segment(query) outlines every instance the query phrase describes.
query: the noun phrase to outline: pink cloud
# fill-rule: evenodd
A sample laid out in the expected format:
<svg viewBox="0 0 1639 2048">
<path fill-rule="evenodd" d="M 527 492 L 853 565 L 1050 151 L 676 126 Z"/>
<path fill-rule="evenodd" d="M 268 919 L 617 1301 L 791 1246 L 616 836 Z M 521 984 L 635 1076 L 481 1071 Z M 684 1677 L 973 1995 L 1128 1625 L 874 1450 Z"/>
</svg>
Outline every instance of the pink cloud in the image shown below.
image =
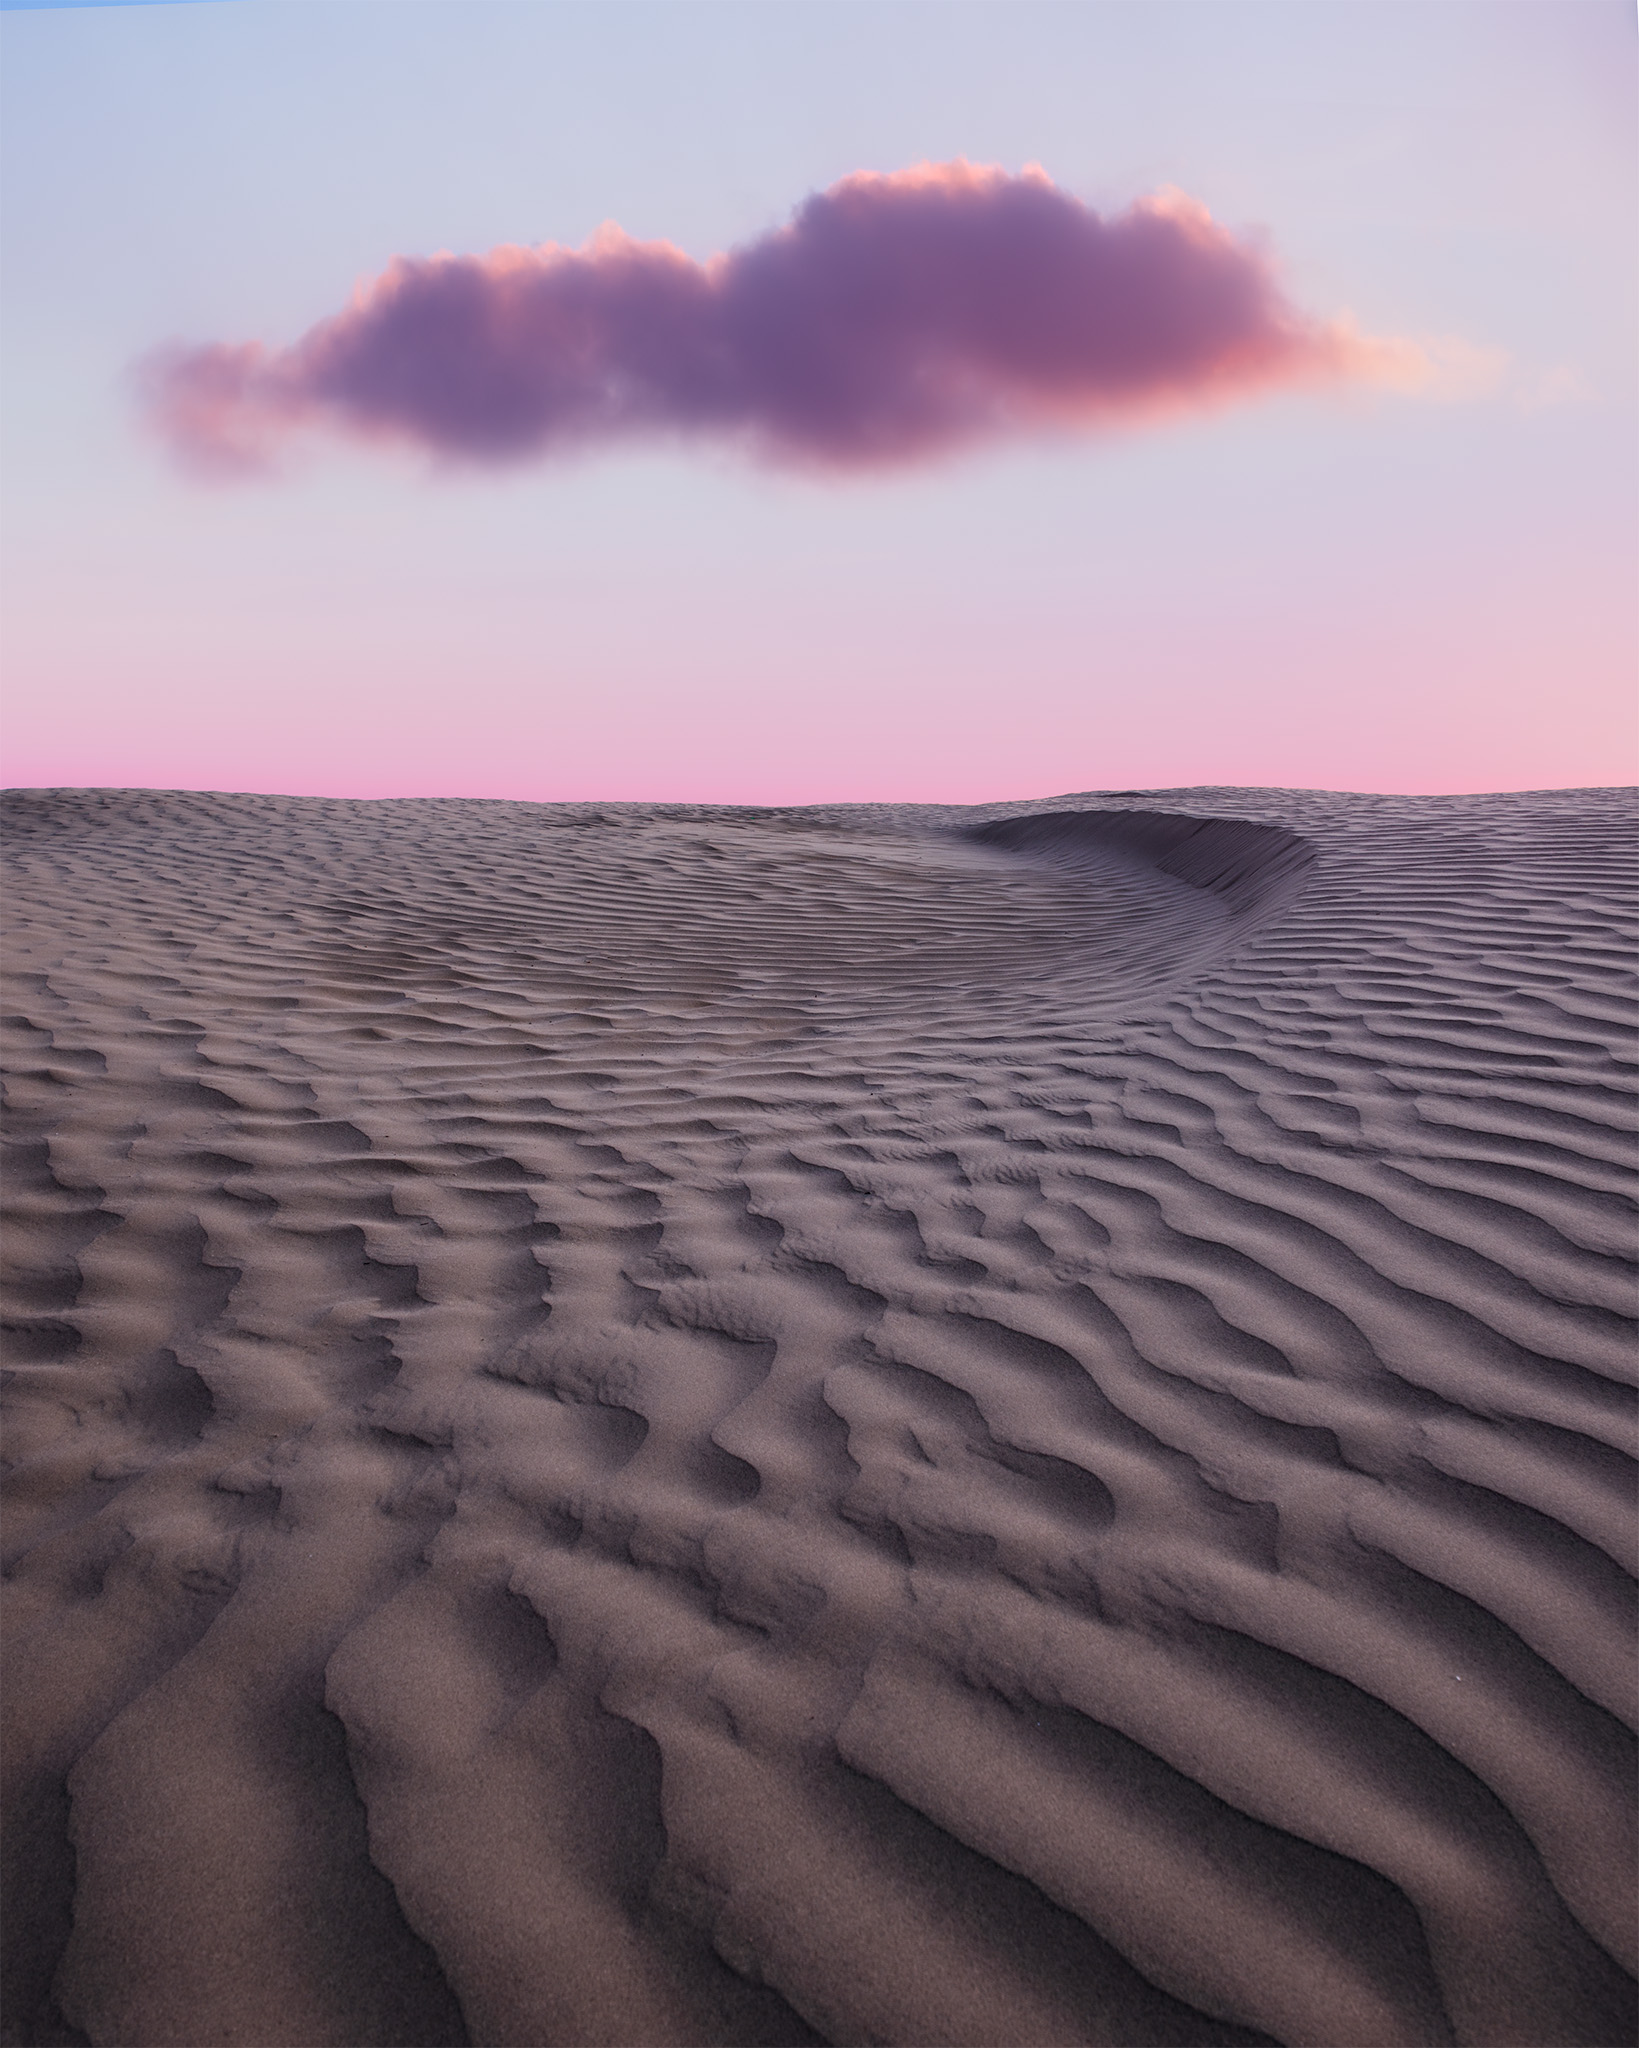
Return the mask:
<svg viewBox="0 0 1639 2048">
<path fill-rule="evenodd" d="M 1418 381 L 1422 357 L 1413 344 L 1362 338 L 1345 322 L 1317 323 L 1286 302 L 1264 251 L 1230 234 L 1185 194 L 1165 191 L 1107 219 L 1059 189 L 1036 167 L 1016 175 L 959 161 L 882 175 L 861 172 L 806 200 L 786 227 L 701 264 L 666 242 L 637 242 L 610 224 L 583 249 L 502 247 L 480 257 L 401 258 L 357 290 L 350 305 L 283 351 L 250 344 L 171 349 L 144 366 L 149 415 L 183 459 L 216 474 L 261 469 L 300 428 L 399 441 L 451 460 L 498 463 L 643 436 L 692 435 L 730 442 L 763 459 L 845 469 L 913 462 L 996 436 L 1113 423 L 1316 380 Z"/>
</svg>

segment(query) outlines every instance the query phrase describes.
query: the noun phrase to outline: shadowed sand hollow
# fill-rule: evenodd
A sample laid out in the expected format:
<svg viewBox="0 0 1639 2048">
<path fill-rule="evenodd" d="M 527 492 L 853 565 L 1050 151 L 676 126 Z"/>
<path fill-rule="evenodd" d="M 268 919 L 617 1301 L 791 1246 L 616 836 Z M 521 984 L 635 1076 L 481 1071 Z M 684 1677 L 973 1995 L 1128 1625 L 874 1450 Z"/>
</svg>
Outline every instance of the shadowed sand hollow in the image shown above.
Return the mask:
<svg viewBox="0 0 1639 2048">
<path fill-rule="evenodd" d="M 859 806 L 796 811 L 40 791 L 8 796 L 5 2041 L 149 2044 L 967 2043 L 1610 2044 L 1634 2032 L 1633 817 L 1620 791 L 1425 799 L 1194 789 L 971 808 Z"/>
</svg>

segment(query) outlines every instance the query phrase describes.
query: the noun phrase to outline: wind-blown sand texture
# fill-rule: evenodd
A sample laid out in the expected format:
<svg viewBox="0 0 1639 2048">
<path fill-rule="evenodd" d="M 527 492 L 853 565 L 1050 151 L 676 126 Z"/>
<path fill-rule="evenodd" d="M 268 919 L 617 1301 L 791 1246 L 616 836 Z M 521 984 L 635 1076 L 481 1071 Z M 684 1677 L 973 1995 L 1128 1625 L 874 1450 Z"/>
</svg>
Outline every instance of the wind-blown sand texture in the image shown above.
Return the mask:
<svg viewBox="0 0 1639 2048">
<path fill-rule="evenodd" d="M 66 791 L 11 796 L 7 2041 L 117 2044 L 1224 2043 L 1620 2043 L 1634 2030 L 1631 968 L 1631 808 L 1617 791 L 1426 799 L 1192 789 L 987 807 L 751 811 Z"/>
</svg>

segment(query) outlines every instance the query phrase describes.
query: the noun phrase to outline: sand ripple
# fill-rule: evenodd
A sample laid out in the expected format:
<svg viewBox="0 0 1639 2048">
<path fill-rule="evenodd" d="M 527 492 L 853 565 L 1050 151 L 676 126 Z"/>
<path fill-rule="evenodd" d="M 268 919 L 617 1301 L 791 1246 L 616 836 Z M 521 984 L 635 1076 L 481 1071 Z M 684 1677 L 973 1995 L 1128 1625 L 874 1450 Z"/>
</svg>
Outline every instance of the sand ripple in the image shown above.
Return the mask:
<svg viewBox="0 0 1639 2048">
<path fill-rule="evenodd" d="M 446 2043 L 1618 2043 L 1634 2030 L 1632 827 L 1611 791 L 1433 800 L 1194 790 L 963 810 L 742 811 L 67 792 L 10 796 L 6 2035 L 13 2042 Z"/>
</svg>

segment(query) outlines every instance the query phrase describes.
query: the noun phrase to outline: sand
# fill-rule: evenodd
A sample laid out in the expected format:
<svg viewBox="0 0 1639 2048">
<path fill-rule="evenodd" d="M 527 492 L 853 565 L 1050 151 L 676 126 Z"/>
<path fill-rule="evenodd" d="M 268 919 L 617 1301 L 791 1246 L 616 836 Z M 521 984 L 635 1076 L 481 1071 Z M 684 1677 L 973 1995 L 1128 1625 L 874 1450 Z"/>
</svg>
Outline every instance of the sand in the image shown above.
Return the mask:
<svg viewBox="0 0 1639 2048">
<path fill-rule="evenodd" d="M 1036 805 L 762 811 L 71 791 L 10 796 L 6 2041 L 116 2044 L 1225 2043 L 1620 2043 L 1634 2032 L 1632 807 L 1614 790 L 1420 800 L 1252 789 L 1071 796 Z"/>
</svg>

